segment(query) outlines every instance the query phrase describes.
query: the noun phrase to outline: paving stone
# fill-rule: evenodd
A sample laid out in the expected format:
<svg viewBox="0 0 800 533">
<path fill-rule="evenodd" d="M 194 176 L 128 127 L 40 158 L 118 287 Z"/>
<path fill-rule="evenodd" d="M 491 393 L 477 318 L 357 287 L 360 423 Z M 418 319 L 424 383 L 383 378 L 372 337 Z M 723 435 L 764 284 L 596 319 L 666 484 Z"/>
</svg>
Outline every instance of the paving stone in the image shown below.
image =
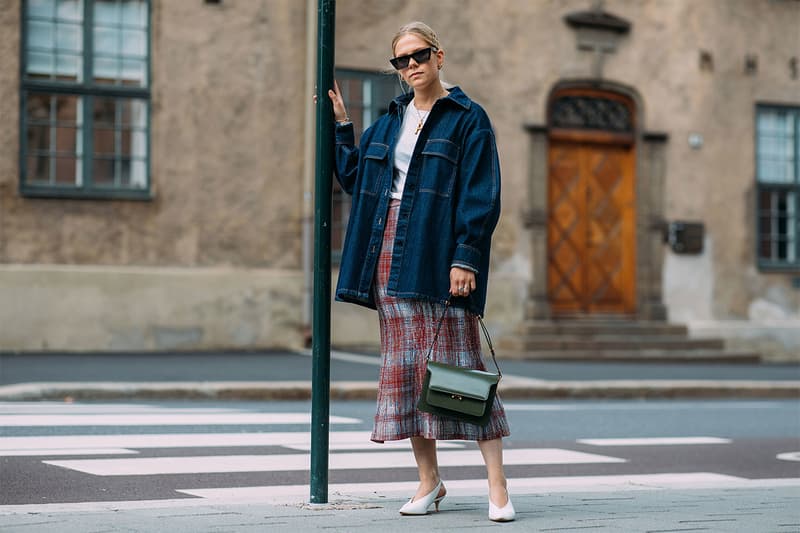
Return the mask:
<svg viewBox="0 0 800 533">
<path fill-rule="evenodd" d="M 383 533 L 406 532 L 423 528 L 427 531 L 494 531 L 499 526 L 505 531 L 577 532 L 636 531 L 655 533 L 673 533 L 693 531 L 728 532 L 732 531 L 779 532 L 800 531 L 800 514 L 795 503 L 800 497 L 800 489 L 793 486 L 754 490 L 745 489 L 647 490 L 627 492 L 623 495 L 600 497 L 596 494 L 567 493 L 514 496 L 514 502 L 518 512 L 517 521 L 502 525 L 488 522 L 485 500 L 475 497 L 459 498 L 454 495 L 443 504 L 442 512 L 420 517 L 401 517 L 396 511 L 404 501 L 384 499 L 379 504 L 371 500 L 338 501 L 327 505 L 223 505 L 211 503 L 192 507 L 129 509 L 101 512 L 48 512 L 5 514 L 0 510 L 0 528 L 5 533 L 91 533 L 166 532 L 170 533 L 284 531 L 298 533 L 309 531 L 345 532 L 376 531 Z"/>
</svg>

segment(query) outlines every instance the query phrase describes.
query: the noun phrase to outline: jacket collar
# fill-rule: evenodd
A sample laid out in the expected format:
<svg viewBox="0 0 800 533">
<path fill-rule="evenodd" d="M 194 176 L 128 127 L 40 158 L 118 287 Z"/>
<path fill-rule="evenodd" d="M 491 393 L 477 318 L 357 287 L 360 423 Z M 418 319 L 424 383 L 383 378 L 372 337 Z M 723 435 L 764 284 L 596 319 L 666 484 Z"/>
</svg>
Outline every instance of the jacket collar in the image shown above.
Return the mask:
<svg viewBox="0 0 800 533">
<path fill-rule="evenodd" d="M 467 95 L 457 86 L 456 86 L 449 89 L 449 95 L 442 100 L 445 102 L 451 103 L 465 110 L 469 110 L 471 106 L 471 101 Z M 414 97 L 413 90 L 406 93 L 395 98 L 390 104 L 389 108 L 390 112 L 394 112 L 398 106 L 403 108 L 407 106 Z"/>
</svg>

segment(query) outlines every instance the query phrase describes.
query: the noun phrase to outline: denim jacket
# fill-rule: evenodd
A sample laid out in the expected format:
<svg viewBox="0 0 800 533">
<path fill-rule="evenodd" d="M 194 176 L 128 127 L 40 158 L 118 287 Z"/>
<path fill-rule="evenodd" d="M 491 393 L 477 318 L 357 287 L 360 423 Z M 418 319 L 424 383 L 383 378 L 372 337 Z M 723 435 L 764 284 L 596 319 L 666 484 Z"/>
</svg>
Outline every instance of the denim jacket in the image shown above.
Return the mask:
<svg viewBox="0 0 800 533">
<path fill-rule="evenodd" d="M 491 237 L 500 215 L 500 168 L 493 129 L 487 113 L 456 86 L 448 96 L 436 101 L 419 135 L 408 171 L 398 217 L 387 293 L 393 297 L 445 302 L 449 295 L 451 266 L 458 266 L 476 272 L 477 289 L 467 298 L 453 298 L 453 305 L 466 307 L 475 314 L 483 315 L 486 299 Z M 359 146 L 355 146 L 353 124 L 336 125 L 336 176 L 344 191 L 353 197 L 340 268 L 335 299 L 375 308 L 372 286 L 382 241 L 394 171 L 393 156 L 405 109 L 414 95 L 409 93 L 392 100 L 388 111 L 363 133 Z"/>
</svg>

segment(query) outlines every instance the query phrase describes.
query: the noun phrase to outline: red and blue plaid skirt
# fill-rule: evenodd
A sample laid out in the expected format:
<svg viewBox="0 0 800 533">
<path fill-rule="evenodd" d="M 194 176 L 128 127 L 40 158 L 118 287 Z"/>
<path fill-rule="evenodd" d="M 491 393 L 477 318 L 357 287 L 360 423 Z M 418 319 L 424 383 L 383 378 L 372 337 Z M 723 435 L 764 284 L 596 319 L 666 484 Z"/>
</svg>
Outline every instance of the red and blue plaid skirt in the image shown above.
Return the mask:
<svg viewBox="0 0 800 533">
<path fill-rule="evenodd" d="M 510 435 L 508 424 L 499 396 L 495 400 L 489 425 L 483 426 L 419 411 L 416 407 L 421 391 L 426 367 L 426 355 L 434 336 L 437 323 L 444 309 L 443 305 L 420 300 L 396 298 L 388 295 L 386 291 L 390 270 L 393 245 L 400 200 L 391 200 L 384 233 L 383 243 L 373 286 L 380 321 L 382 361 L 378 389 L 377 408 L 371 440 L 378 442 L 403 439 L 416 436 L 439 440 L 489 440 Z M 432 354 L 432 360 L 465 367 L 484 370 L 477 317 L 460 308 L 450 306 Z"/>
</svg>

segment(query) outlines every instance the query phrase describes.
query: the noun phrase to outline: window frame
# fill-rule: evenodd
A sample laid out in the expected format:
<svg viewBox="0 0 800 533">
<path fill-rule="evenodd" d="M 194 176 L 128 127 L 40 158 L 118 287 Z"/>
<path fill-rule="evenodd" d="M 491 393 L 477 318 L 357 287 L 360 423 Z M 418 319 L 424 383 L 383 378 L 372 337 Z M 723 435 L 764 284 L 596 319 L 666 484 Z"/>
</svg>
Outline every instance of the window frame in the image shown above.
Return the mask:
<svg viewBox="0 0 800 533">
<path fill-rule="evenodd" d="M 364 129 L 355 132 L 356 141 L 358 142 L 363 131 L 378 119 L 384 112 L 388 111 L 389 100 L 381 99 L 382 89 L 376 81 L 387 80 L 386 89 L 386 94 L 390 93 L 387 88 L 391 84 L 397 84 L 397 88 L 394 92 L 394 97 L 402 94 L 397 78 L 397 73 L 379 70 L 366 70 L 336 67 L 335 76 L 342 86 L 341 80 L 358 81 L 364 82 L 369 80 L 372 84 L 370 96 L 369 110 L 360 102 L 362 115 L 357 123 L 364 124 L 364 119 L 368 112 L 372 120 L 369 124 L 364 125 Z M 332 197 L 333 209 L 332 231 L 342 233 L 333 236 L 335 241 L 340 241 L 343 245 L 349 217 L 350 197 L 340 189 L 334 177 L 334 181 Z M 340 263 L 343 250 L 332 244 L 331 256 L 334 264 Z M 342 203 L 343 212 L 347 214 L 341 219 L 336 218 L 336 202 Z M 347 95 L 343 94 L 346 106 L 351 103 L 347 99 Z M 348 106 L 348 113 L 353 117 L 352 109 Z"/>
<path fill-rule="evenodd" d="M 96 84 L 92 77 L 94 46 L 94 0 L 83 0 L 82 39 L 82 80 L 73 82 L 31 79 L 27 78 L 28 26 L 27 11 L 29 0 L 23 0 L 20 4 L 20 46 L 19 159 L 19 192 L 24 197 L 126 200 L 153 200 L 151 161 L 152 86 L 152 0 L 141 0 L 146 6 L 147 11 L 146 26 L 146 56 L 145 74 L 147 82 L 142 87 Z M 40 93 L 56 96 L 61 95 L 76 96 L 82 99 L 80 120 L 83 127 L 80 134 L 82 143 L 80 184 L 62 185 L 52 184 L 42 185 L 30 183 L 27 174 L 28 141 L 27 136 L 27 106 L 29 93 Z M 147 115 L 144 130 L 146 150 L 144 160 L 146 186 L 139 188 L 124 188 L 117 185 L 96 185 L 93 180 L 92 165 L 95 153 L 93 147 L 93 111 L 95 98 L 126 98 L 132 100 L 139 100 L 144 103 Z"/>
<path fill-rule="evenodd" d="M 800 106 L 795 105 L 772 103 L 757 103 L 754 112 L 754 135 L 755 187 L 754 210 L 756 234 L 755 239 L 755 255 L 758 269 L 762 272 L 789 273 L 800 273 Z M 793 112 L 794 144 L 794 183 L 775 183 L 765 182 L 760 179 L 759 172 L 760 167 L 761 141 L 758 128 L 760 113 L 772 110 L 787 110 Z M 761 252 L 762 239 L 763 235 L 761 201 L 761 197 L 763 192 L 793 192 L 795 199 L 795 209 L 794 218 L 791 222 L 795 223 L 795 261 L 773 260 L 762 257 Z"/>
</svg>

